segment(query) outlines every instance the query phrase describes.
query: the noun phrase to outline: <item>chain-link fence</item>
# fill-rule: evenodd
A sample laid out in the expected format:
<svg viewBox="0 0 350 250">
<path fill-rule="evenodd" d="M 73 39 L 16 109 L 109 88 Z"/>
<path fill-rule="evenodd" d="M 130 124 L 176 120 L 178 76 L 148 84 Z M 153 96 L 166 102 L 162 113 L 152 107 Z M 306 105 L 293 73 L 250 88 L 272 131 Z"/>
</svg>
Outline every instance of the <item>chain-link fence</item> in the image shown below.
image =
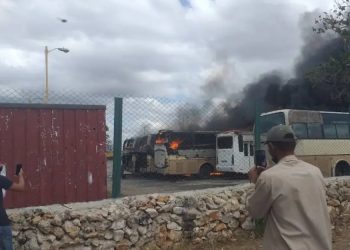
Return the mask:
<svg viewBox="0 0 350 250">
<path fill-rule="evenodd" d="M 204 178 L 226 174 L 245 175 L 254 164 L 254 144 L 253 135 L 248 126 L 245 130 L 233 130 L 228 112 L 228 107 L 222 103 L 195 101 L 187 99 L 175 98 L 140 98 L 124 97 L 123 102 L 123 169 L 132 174 L 148 174 L 197 176 Z"/>
<path fill-rule="evenodd" d="M 234 103 L 230 104 L 226 101 L 211 101 L 193 100 L 184 98 L 142 97 L 122 96 L 123 107 L 122 112 L 121 141 L 121 162 L 123 173 L 142 176 L 151 174 L 162 175 L 169 175 L 198 176 L 202 178 L 213 178 L 224 173 L 228 175 L 244 176 L 254 165 L 255 146 L 253 128 L 256 116 L 255 107 L 251 105 L 237 111 Z M 317 156 L 311 163 L 321 166 L 324 176 L 337 175 L 346 171 L 350 157 L 345 151 L 349 142 L 349 115 L 345 114 L 335 119 L 333 114 L 320 114 L 320 121 L 311 123 L 295 120 L 294 125 L 290 124 L 296 132 L 299 138 L 297 153 L 303 158 L 310 161 L 310 155 Z M 106 105 L 107 145 L 106 153 L 111 159 L 113 155 L 114 122 L 119 118 L 114 116 L 114 96 L 64 90 L 50 92 L 49 99 L 49 104 L 67 104 Z M 44 103 L 44 92 L 31 90 L 17 90 L 6 88 L 1 88 L 0 93 L 1 103 Z M 271 120 L 262 117 L 259 129 L 264 133 L 271 122 L 275 125 L 291 120 L 281 111 L 277 116 L 275 112 L 271 115 Z M 112 162 L 108 161 L 108 171 L 109 185 L 112 181 Z M 301 119 L 312 116 L 300 115 Z M 336 147 L 328 146 L 337 143 Z M 313 136 L 317 133 L 318 137 Z"/>
</svg>

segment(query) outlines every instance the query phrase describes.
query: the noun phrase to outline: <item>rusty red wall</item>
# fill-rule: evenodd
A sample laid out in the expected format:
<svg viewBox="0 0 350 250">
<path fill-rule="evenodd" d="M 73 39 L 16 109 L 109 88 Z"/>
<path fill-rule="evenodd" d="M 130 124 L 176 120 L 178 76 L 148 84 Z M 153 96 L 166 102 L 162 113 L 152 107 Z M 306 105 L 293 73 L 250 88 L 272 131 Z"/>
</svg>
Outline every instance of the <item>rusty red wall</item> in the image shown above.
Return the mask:
<svg viewBox="0 0 350 250">
<path fill-rule="evenodd" d="M 107 193 L 106 186 L 106 166 L 105 147 L 106 139 L 105 106 L 50 105 L 26 105 L 0 104 L 0 161 L 7 165 L 7 176 L 12 179 L 15 172 L 16 163 L 23 163 L 26 181 L 26 191 L 22 193 L 6 192 L 5 207 L 12 208 L 73 202 L 92 201 L 106 198 Z"/>
</svg>

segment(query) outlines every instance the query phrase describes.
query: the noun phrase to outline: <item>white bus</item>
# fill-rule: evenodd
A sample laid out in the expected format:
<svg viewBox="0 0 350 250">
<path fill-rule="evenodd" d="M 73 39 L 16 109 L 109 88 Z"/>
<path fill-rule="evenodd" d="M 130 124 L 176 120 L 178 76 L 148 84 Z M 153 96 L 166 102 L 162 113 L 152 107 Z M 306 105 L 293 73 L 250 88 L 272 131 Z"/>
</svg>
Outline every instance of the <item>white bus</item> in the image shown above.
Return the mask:
<svg viewBox="0 0 350 250">
<path fill-rule="evenodd" d="M 222 172 L 226 172 L 246 174 L 254 165 L 254 138 L 252 132 L 227 131 L 217 135 L 217 161 L 216 170 Z"/>
<path fill-rule="evenodd" d="M 216 151 L 216 132 L 201 131 L 189 132 L 162 130 L 158 133 L 154 150 L 154 162 L 156 169 L 156 173 L 163 175 L 198 175 L 202 178 L 206 178 L 210 177 L 211 173 L 215 171 Z"/>
<path fill-rule="evenodd" d="M 266 137 L 266 132 L 274 126 L 281 124 L 291 126 L 295 133 L 298 139 L 295 153 L 299 158 L 316 166 L 318 166 L 325 177 L 332 176 L 337 176 L 350 175 L 350 114 L 341 112 L 316 111 L 304 110 L 299 110 L 285 109 L 261 114 L 260 128 L 262 143 Z M 272 165 L 270 159 L 268 165 Z"/>
</svg>

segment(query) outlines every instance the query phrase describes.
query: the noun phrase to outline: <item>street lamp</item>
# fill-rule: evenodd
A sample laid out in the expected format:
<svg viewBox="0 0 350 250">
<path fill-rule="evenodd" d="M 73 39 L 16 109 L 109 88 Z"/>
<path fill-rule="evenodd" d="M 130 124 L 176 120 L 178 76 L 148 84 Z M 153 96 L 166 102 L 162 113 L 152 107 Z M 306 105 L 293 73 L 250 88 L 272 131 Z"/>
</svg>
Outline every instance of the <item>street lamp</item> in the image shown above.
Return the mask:
<svg viewBox="0 0 350 250">
<path fill-rule="evenodd" d="M 70 51 L 66 48 L 55 48 L 50 50 L 49 51 L 47 46 L 45 46 L 45 60 L 46 74 L 45 91 L 45 95 L 44 102 L 47 103 L 48 103 L 49 90 L 48 83 L 48 54 L 53 51 L 56 50 L 58 50 L 65 53 L 67 53 Z"/>
</svg>

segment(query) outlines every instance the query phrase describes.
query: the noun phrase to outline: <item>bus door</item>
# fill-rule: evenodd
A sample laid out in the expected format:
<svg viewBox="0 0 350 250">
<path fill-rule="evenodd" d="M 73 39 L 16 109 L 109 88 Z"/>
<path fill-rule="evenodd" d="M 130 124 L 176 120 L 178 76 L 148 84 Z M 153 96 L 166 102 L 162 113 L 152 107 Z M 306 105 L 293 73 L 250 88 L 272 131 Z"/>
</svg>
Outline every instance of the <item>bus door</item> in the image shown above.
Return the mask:
<svg viewBox="0 0 350 250">
<path fill-rule="evenodd" d="M 231 135 L 227 136 L 221 136 L 217 138 L 217 151 L 218 163 L 217 170 L 222 171 L 233 171 L 233 165 L 235 164 L 234 151 L 234 146 L 233 142 L 234 137 Z"/>
</svg>

